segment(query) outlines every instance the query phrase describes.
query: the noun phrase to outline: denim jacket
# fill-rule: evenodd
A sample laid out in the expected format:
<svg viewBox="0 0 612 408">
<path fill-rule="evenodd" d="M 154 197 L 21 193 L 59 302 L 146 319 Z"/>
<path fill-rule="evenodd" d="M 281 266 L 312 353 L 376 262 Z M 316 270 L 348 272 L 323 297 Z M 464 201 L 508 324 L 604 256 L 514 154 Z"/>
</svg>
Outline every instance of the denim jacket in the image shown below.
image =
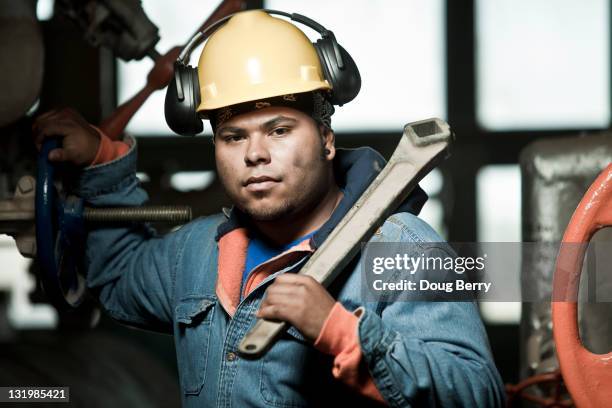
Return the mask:
<svg viewBox="0 0 612 408">
<path fill-rule="evenodd" d="M 268 276 L 238 304 L 232 317 L 223 308 L 216 291 L 219 237 L 236 227 L 240 217 L 233 211 L 229 218 L 223 214 L 198 218 L 161 237 L 147 224 L 107 225 L 92 226 L 88 234 L 86 255 L 88 285 L 107 314 L 124 324 L 174 335 L 183 407 L 285 407 L 366 406 L 375 404 L 332 375 L 333 357 L 319 352 L 292 326 L 263 357 L 251 361 L 237 355 L 237 345 L 256 320 L 255 316 L 267 288 L 277 275 L 297 270 L 304 264 L 307 256 L 294 261 Z M 495 407 L 504 405 L 503 385 L 491 356 L 486 335 L 475 304 L 468 302 L 362 302 L 360 260 L 356 260 L 329 291 L 349 312 L 362 307 L 357 330 L 363 361 L 381 395 L 390 406 Z M 139 206 L 149 200 L 136 177 L 136 142 L 128 138 L 131 147 L 127 154 L 108 163 L 87 167 L 80 176 L 76 191 L 90 207 Z M 329 220 L 311 240 L 317 248 L 384 164 L 384 160 L 371 149 L 357 149 L 340 154 L 338 171 L 346 195 Z M 401 211 L 388 218 L 370 240 L 385 242 L 442 242 L 441 238 L 424 222 L 412 213 L 421 210 L 417 191 Z"/>
</svg>

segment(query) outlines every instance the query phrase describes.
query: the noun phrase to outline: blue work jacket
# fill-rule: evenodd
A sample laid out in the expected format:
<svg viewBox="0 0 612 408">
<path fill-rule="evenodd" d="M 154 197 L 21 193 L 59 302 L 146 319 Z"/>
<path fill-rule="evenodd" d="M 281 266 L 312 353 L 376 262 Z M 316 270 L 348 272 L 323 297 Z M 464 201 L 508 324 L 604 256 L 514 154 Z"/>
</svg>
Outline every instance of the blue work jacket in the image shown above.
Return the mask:
<svg viewBox="0 0 612 408">
<path fill-rule="evenodd" d="M 122 323 L 174 335 L 183 407 L 316 407 L 367 406 L 376 404 L 332 376 L 333 357 L 319 352 L 292 326 L 262 358 L 251 360 L 236 354 L 239 342 L 256 321 L 255 315 L 267 288 L 279 274 L 295 271 L 304 264 L 306 256 L 271 274 L 243 299 L 232 317 L 221 306 L 216 293 L 219 237 L 241 224 L 237 209 L 228 215 L 220 214 L 198 218 L 163 236 L 158 235 L 148 224 L 106 225 L 91 226 L 88 234 L 86 256 L 88 285 L 108 315 Z M 358 336 L 363 360 L 378 390 L 390 406 L 501 407 L 504 401 L 503 385 L 492 359 L 486 334 L 476 305 L 470 302 L 363 302 L 360 259 L 356 260 L 329 292 L 349 311 L 364 307 L 358 323 Z M 76 191 L 90 207 L 140 206 L 149 199 L 136 177 L 136 141 L 128 137 L 129 152 L 114 161 L 82 169 Z M 370 148 L 338 151 L 335 166 L 337 179 L 346 194 L 329 220 L 312 239 L 317 248 L 384 165 L 384 159 Z M 399 211 L 391 216 L 371 238 L 371 242 L 443 242 L 430 226 L 416 216 L 427 197 L 418 187 Z"/>
</svg>

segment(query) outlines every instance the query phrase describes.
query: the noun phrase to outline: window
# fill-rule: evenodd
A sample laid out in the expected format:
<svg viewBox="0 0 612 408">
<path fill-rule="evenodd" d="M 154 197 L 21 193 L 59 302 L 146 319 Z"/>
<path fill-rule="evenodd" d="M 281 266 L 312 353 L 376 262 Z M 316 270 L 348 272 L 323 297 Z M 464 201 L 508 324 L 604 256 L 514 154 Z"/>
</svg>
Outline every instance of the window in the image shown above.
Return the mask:
<svg viewBox="0 0 612 408">
<path fill-rule="evenodd" d="M 443 217 L 444 213 L 444 209 L 441 200 L 439 196 L 443 186 L 443 177 L 442 172 L 438 169 L 433 169 L 429 174 L 425 176 L 419 184 L 427 194 L 429 198 L 425 204 L 419 216 L 431 226 L 443 239 L 447 239 L 447 232 Z"/>
<path fill-rule="evenodd" d="M 479 242 L 521 242 L 521 180 L 520 169 L 518 165 L 490 165 L 482 168 L 477 175 L 477 233 Z M 520 319 L 521 307 L 521 302 L 481 302 L 480 307 L 484 321 L 490 323 L 518 323 Z M 516 285 L 520 283 L 520 270 L 518 262 L 516 270 L 508 270 L 508 274 L 516 276 Z M 495 262 L 495 259 L 489 259 L 488 262 Z"/>
<path fill-rule="evenodd" d="M 441 0 L 386 0 L 383 4 L 365 0 L 347 1 L 332 1 L 314 0 L 306 2 L 295 0 L 269 0 L 264 3 L 267 8 L 302 14 L 313 19 L 335 33 L 337 40 L 353 57 L 359 68 L 362 79 L 362 88 L 356 99 L 342 107 L 337 107 L 332 121 L 335 131 L 362 131 L 383 130 L 400 132 L 404 124 L 434 116 L 446 118 L 445 19 L 445 2 Z M 309 28 L 296 23 L 313 40 L 319 38 L 318 34 Z"/>
<path fill-rule="evenodd" d="M 536 2 L 525 0 L 476 0 L 477 64 L 477 113 L 479 124 L 490 130 L 551 129 L 570 128 L 598 128 L 607 127 L 610 121 L 610 86 L 609 82 L 610 62 L 609 2 L 605 0 L 577 1 L 571 0 L 540 0 Z"/>
<path fill-rule="evenodd" d="M 53 0 L 37 0 L 36 5 L 36 12 L 38 20 L 43 21 L 50 20 L 53 16 L 54 9 L 54 5 L 55 1 Z"/>
</svg>

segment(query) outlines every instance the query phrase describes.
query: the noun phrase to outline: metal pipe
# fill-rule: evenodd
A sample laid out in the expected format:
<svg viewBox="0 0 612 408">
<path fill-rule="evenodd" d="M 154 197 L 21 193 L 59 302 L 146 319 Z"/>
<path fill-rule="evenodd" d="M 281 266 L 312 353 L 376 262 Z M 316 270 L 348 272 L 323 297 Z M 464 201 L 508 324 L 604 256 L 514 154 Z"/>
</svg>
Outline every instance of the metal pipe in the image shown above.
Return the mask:
<svg viewBox="0 0 612 408">
<path fill-rule="evenodd" d="M 187 222 L 191 220 L 192 216 L 191 208 L 187 206 L 148 206 L 144 207 L 101 208 L 85 207 L 83 213 L 83 219 L 87 222 L 126 222 L 130 221 L 137 222 L 170 222 L 174 223 Z"/>
</svg>

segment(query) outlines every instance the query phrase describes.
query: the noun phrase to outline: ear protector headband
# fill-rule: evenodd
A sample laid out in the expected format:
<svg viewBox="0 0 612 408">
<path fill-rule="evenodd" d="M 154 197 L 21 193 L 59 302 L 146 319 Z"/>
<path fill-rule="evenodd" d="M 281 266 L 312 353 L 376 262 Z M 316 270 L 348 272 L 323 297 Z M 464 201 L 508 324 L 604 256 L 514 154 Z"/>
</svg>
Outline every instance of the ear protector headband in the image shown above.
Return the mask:
<svg viewBox="0 0 612 408">
<path fill-rule="evenodd" d="M 207 32 L 211 34 L 230 18 L 238 13 L 234 13 L 215 22 L 202 31 L 195 34 L 182 51 L 174 64 L 174 78 L 168 85 L 165 101 L 165 116 L 168 126 L 175 132 L 181 135 L 192 136 L 200 133 L 203 129 L 202 119 L 196 110 L 200 103 L 200 89 L 197 68 L 188 65 L 189 58 L 193 50 L 205 40 Z M 341 106 L 355 98 L 359 92 L 361 84 L 361 80 L 358 68 L 350 55 L 336 40 L 334 33 L 308 17 L 295 13 L 290 14 L 282 11 L 263 9 L 265 13 L 283 16 L 307 26 L 318 32 L 322 36 L 313 45 L 317 52 L 324 76 L 332 88 L 327 98 L 332 104 Z"/>
</svg>

